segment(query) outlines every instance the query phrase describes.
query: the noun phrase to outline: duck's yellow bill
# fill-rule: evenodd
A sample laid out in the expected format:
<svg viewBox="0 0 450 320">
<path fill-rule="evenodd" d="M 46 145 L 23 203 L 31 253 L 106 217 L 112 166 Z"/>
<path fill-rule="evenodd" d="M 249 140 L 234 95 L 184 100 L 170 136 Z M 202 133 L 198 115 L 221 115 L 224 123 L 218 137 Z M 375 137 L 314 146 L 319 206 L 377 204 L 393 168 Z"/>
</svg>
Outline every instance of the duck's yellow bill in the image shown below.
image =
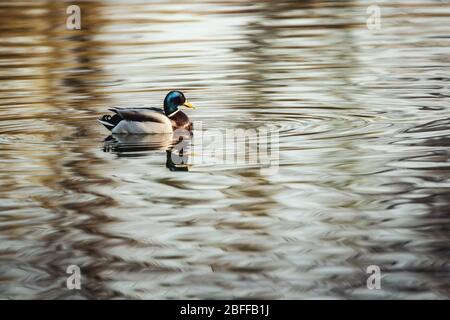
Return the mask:
<svg viewBox="0 0 450 320">
<path fill-rule="evenodd" d="M 195 109 L 197 108 L 193 105 L 193 104 L 188 101 L 184 101 L 186 102 L 182 105 L 188 108 Z"/>
</svg>

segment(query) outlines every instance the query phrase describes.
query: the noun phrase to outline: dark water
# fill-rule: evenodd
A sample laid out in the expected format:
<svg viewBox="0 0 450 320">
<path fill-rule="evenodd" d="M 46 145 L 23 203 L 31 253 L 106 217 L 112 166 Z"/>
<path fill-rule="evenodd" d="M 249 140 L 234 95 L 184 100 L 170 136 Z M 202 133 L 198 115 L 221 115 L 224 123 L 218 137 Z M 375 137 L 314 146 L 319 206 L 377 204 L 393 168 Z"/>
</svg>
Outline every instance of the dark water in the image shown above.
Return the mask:
<svg viewBox="0 0 450 320">
<path fill-rule="evenodd" d="M 381 298 L 412 299 L 450 298 L 450 250 L 450 4 L 446 1 L 306 1 L 278 2 L 215 1 L 200 2 L 82 1 L 82 31 L 65 30 L 67 4 L 61 1 L 0 1 L 0 298 Z M 110 106 L 160 105 L 167 90 L 179 88 L 201 109 L 188 113 L 194 121 L 202 121 L 203 129 L 252 128 L 263 125 L 279 133 L 279 168 L 276 174 L 262 175 L 259 166 L 221 165 L 211 161 L 185 168 L 168 163 L 166 151 L 171 140 L 104 142 L 108 134 L 95 120 Z M 382 273 L 381 291 L 366 289 L 366 267 L 378 264 Z M 82 290 L 66 289 L 66 267 L 73 264 L 81 267 Z M 366 6 L 377 3 L 381 9 L 381 30 L 368 30 Z"/>
</svg>

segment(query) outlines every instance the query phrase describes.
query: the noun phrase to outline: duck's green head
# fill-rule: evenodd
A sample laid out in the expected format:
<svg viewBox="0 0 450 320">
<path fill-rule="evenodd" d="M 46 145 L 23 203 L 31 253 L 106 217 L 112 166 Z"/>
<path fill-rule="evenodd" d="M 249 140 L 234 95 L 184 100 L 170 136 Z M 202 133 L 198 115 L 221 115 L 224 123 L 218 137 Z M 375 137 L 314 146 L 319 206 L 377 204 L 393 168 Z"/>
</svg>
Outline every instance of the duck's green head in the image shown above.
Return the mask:
<svg viewBox="0 0 450 320">
<path fill-rule="evenodd" d="M 169 116 L 178 110 L 179 107 L 183 106 L 194 109 L 196 108 L 189 102 L 187 100 L 184 95 L 181 91 L 170 91 L 166 96 L 164 100 L 164 111 L 167 116 Z"/>
</svg>

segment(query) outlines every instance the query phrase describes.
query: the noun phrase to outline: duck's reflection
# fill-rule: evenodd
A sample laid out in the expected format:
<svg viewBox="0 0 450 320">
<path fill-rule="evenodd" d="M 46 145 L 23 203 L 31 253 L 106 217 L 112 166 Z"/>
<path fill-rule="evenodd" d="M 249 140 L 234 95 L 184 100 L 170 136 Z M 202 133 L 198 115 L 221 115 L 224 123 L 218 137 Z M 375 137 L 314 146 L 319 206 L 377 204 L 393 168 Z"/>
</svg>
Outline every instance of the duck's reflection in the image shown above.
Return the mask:
<svg viewBox="0 0 450 320">
<path fill-rule="evenodd" d="M 165 134 L 139 135 L 131 135 L 113 134 L 104 139 L 103 150 L 105 152 L 113 153 L 120 157 L 138 157 L 148 155 L 148 152 L 155 151 L 166 151 L 166 167 L 171 171 L 189 171 L 189 157 L 192 139 L 192 133 L 183 131 Z"/>
<path fill-rule="evenodd" d="M 139 135 L 131 135 L 113 134 L 105 138 L 103 147 L 105 152 L 109 152 L 117 154 L 122 157 L 132 157 L 142 155 L 144 151 L 164 150 L 168 150 L 175 142 L 176 144 L 175 138 L 172 133 L 168 134 Z"/>
</svg>

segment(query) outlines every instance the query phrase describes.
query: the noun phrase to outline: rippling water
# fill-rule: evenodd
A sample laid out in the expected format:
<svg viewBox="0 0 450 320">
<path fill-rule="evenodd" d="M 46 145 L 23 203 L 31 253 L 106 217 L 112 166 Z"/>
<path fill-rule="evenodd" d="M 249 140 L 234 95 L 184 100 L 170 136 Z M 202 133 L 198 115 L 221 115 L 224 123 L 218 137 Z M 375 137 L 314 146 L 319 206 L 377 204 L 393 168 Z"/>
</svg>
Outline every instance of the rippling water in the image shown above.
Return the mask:
<svg viewBox="0 0 450 320">
<path fill-rule="evenodd" d="M 66 30 L 66 1 L 0 1 L 0 288 L 0 298 L 369 298 L 449 298 L 450 148 L 450 4 L 446 1 L 303 1 L 280 2 L 214 1 L 189 3 L 182 1 L 105 1 L 82 1 L 82 31 Z M 167 90 L 181 89 L 199 108 L 188 115 L 208 129 L 254 128 L 263 125 L 279 133 L 279 171 L 272 175 L 262 175 L 259 167 L 225 166 L 211 162 L 197 167 L 171 166 L 166 152 L 171 140 L 103 141 L 109 134 L 95 121 L 109 106 L 159 106 Z M 82 274 L 82 290 L 66 289 L 67 265 L 79 264 Z M 382 273 L 382 290 L 366 289 L 366 267 L 378 264 Z M 381 30 L 367 30 L 367 5 L 378 4 L 381 8 Z"/>
</svg>

